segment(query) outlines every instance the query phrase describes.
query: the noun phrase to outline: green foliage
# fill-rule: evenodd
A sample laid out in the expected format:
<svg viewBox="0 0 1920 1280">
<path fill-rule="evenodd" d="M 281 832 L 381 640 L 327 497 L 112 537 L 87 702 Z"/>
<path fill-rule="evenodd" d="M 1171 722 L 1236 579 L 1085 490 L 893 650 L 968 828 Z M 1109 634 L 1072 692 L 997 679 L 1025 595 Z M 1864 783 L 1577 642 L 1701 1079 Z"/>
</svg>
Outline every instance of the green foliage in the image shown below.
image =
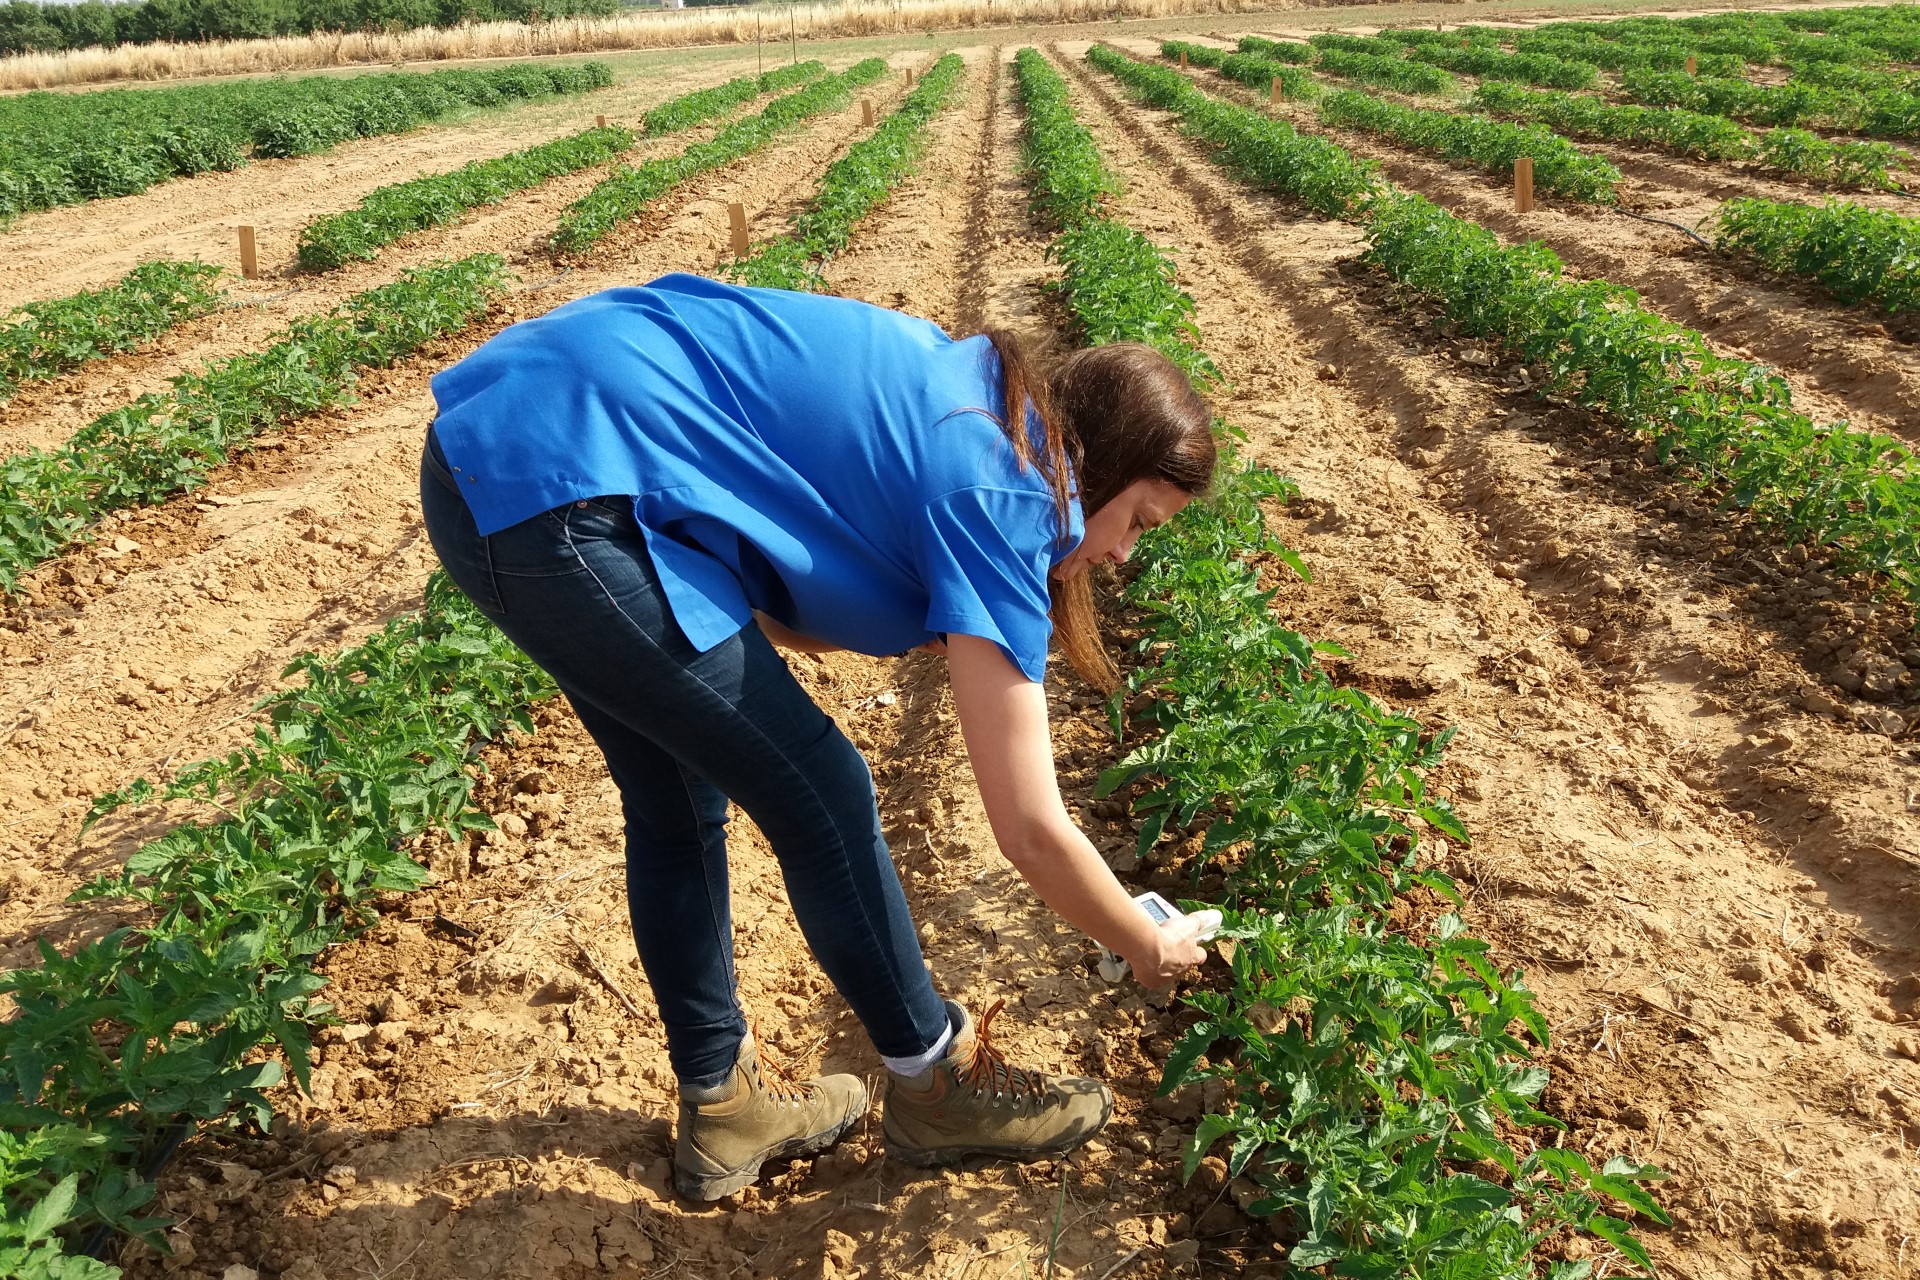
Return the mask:
<svg viewBox="0 0 1920 1280">
<path fill-rule="evenodd" d="M 1624 75 L 1621 88 L 1632 100 L 1649 105 L 1674 106 L 1763 125 L 1784 126 L 1807 125 L 1837 131 L 1903 139 L 1920 138 L 1920 95 L 1895 89 L 1860 90 L 1828 87 L 1797 77 L 1781 85 L 1758 85 L 1745 80 L 1641 71 Z"/>
<path fill-rule="evenodd" d="M 1451 92 L 1457 86 L 1452 76 L 1437 67 L 1397 57 L 1345 52 L 1335 49 L 1322 49 L 1315 64 L 1318 69 L 1334 76 L 1412 94 L 1435 94 Z"/>
<path fill-rule="evenodd" d="M 651 137 L 679 131 L 719 115 L 736 105 L 760 95 L 805 83 L 826 74 L 824 64 L 816 60 L 785 66 L 758 76 L 740 77 L 722 84 L 682 95 L 650 110 L 646 115 L 644 133 Z"/>
<path fill-rule="evenodd" d="M 1230 55 L 1228 51 L 1212 46 L 1205 46 L 1177 40 L 1162 41 L 1161 55 L 1170 61 L 1176 61 L 1182 54 L 1186 54 L 1189 65 L 1218 70 Z"/>
<path fill-rule="evenodd" d="M 1162 252 L 1137 231 L 1107 216 L 1104 205 L 1118 185 L 1089 134 L 1073 115 L 1064 80 L 1043 55 L 1027 47 L 1015 54 L 1016 85 L 1028 112 L 1022 153 L 1032 192 L 1032 207 L 1047 217 L 1059 233 L 1047 253 L 1063 266 L 1063 279 L 1057 287 L 1067 301 L 1080 338 L 1087 346 L 1125 339 L 1146 342 L 1168 356 L 1199 383 L 1218 381 L 1219 373 L 1209 358 L 1194 344 L 1193 299 L 1178 287 L 1175 269 Z M 1177 71 L 1169 74 L 1184 83 Z"/>
<path fill-rule="evenodd" d="M 1840 185 L 1898 189 L 1894 171 L 1906 167 L 1906 157 L 1886 143 L 1832 142 L 1801 130 L 1782 128 L 1759 134 L 1723 117 L 1678 108 L 1612 104 L 1592 96 L 1529 90 L 1495 80 L 1480 84 L 1468 106 L 1495 116 L 1540 124 L 1562 134 L 1649 146 L 1676 155 L 1726 160 L 1746 160 L 1804 178 Z"/>
<path fill-rule="evenodd" d="M 1845 302 L 1870 302 L 1891 314 L 1920 313 L 1920 219 L 1837 201 L 1818 208 L 1798 203 L 1742 198 L 1729 201 L 1719 210 L 1715 241 L 1719 248 L 1751 257 L 1776 272 L 1811 277 Z"/>
<path fill-rule="evenodd" d="M 1428 63 L 1408 61 L 1402 43 L 1377 37 L 1362 37 L 1323 32 L 1312 37 L 1309 45 L 1275 41 L 1255 36 L 1242 37 L 1238 50 L 1277 61 L 1304 62 L 1310 59 L 1317 68 L 1329 74 L 1411 93 L 1443 93 L 1455 88 L 1452 76 Z M 1283 82 L 1283 91 L 1293 91 Z"/>
<path fill-rule="evenodd" d="M 1536 188 L 1595 203 L 1615 203 L 1619 171 L 1603 158 L 1581 152 L 1551 130 L 1537 125 L 1519 126 L 1477 115 L 1406 107 L 1354 90 L 1341 90 L 1322 96 L 1318 109 L 1321 120 L 1330 126 L 1352 128 L 1389 137 L 1414 149 L 1470 163 L 1495 174 L 1510 174 L 1518 156 L 1533 157 Z"/>
<path fill-rule="evenodd" d="M 1682 463 L 1695 481 L 1793 541 L 1826 547 L 1840 570 L 1865 575 L 1885 594 L 1911 599 L 1920 588 L 1920 473 L 1898 441 L 1838 424 L 1820 425 L 1794 409 L 1785 379 L 1766 367 L 1718 356 L 1698 332 L 1670 323 L 1641 305 L 1633 291 L 1598 281 L 1569 281 L 1557 257 L 1537 242 L 1504 247 L 1492 233 L 1368 175 L 1365 189 L 1331 202 L 1315 165 L 1276 163 L 1261 144 L 1275 123 L 1252 111 L 1206 97 L 1180 77 L 1097 47 L 1088 58 L 1118 76 L 1139 97 L 1179 112 L 1188 129 L 1215 145 L 1215 160 L 1259 185 L 1292 197 L 1318 212 L 1359 222 L 1371 245 L 1370 257 L 1398 281 L 1438 300 L 1462 332 L 1498 338 L 1541 374 L 1545 387 L 1597 409 L 1653 441 L 1661 456 Z"/>
<path fill-rule="evenodd" d="M 113 901 L 142 919 L 64 956 L 42 943 L 40 964 L 0 975 L 15 1014 L 0 1026 L 0 1228 L 0 1265 L 26 1250 L 58 1248 L 51 1231 L 100 1224 L 153 1241 L 164 1222 L 136 1216 L 153 1195 L 141 1172 L 183 1122 L 229 1120 L 267 1124 L 271 1108 L 264 1091 L 283 1079 L 276 1051 L 306 1088 L 311 1028 L 329 1016 L 312 958 L 374 921 L 374 895 L 419 887 L 428 875 L 404 848 L 428 830 L 460 837 L 491 822 L 472 802 L 473 777 L 465 769 L 477 747 L 512 728 L 531 732 L 530 705 L 553 687 L 442 575 L 434 575 L 421 613 L 396 619 L 361 645 L 329 659 L 302 655 L 282 675 L 300 680 L 267 699 L 249 746 L 188 768 L 165 786 L 142 780 L 95 801 L 88 823 L 121 807 L 165 799 L 195 802 L 222 816 L 173 828 L 134 853 L 118 875 L 101 876 L 75 893 L 76 901 Z M 75 1258 L 39 1259 L 42 1276 L 92 1278 L 118 1273 Z"/>
<path fill-rule="evenodd" d="M 1359 1276 L 1534 1276 L 1539 1247 L 1566 1230 L 1591 1232 L 1644 1266 L 1644 1251 L 1613 1207 L 1668 1221 L 1639 1183 L 1658 1172 L 1616 1160 L 1597 1172 L 1574 1153 L 1525 1154 L 1513 1131 L 1560 1124 L 1536 1108 L 1548 1074 L 1528 1060 L 1549 1032 L 1518 975 L 1499 975 L 1456 916 L 1442 916 L 1422 940 L 1394 922 L 1395 901 L 1414 889 L 1455 896 L 1421 841 L 1425 830 L 1463 841 L 1467 833 L 1425 782 L 1449 739 L 1331 680 L 1316 660 L 1322 646 L 1277 624 L 1254 556 L 1302 566 L 1266 529 L 1262 502 L 1293 492 L 1288 482 L 1233 460 L 1230 449 L 1213 495 L 1141 540 L 1128 596 L 1147 624 L 1137 648 L 1151 655 L 1112 702 L 1115 727 L 1134 746 L 1099 782 L 1100 794 L 1127 793 L 1142 822 L 1142 851 L 1168 830 L 1206 828 L 1194 872 L 1225 864 L 1234 974 L 1229 988 L 1190 997 L 1202 1016 L 1168 1055 L 1161 1091 L 1207 1077 L 1227 1085 L 1228 1106 L 1203 1118 L 1185 1154 L 1188 1172 L 1224 1142 L 1230 1176 L 1250 1178 L 1265 1191 L 1251 1212 L 1289 1216 L 1293 1266 Z M 1176 329 L 1155 312 L 1131 316 L 1114 301 L 1158 293 L 1173 280 L 1173 265 L 1136 236 L 1129 252 L 1099 256 L 1100 275 L 1069 276 L 1062 292 L 1081 331 L 1092 341 L 1145 340 L 1192 366 L 1205 359 L 1186 311 Z M 1022 50 L 1016 70 L 1029 107 L 1028 152 L 1040 207 L 1056 204 L 1047 171 L 1058 154 L 1075 189 L 1102 161 L 1072 117 L 1044 59 Z M 1089 59 L 1184 113 L 1208 101 L 1177 75 L 1096 46 Z M 1096 227 L 1125 233 L 1090 204 L 1054 244 L 1062 259 L 1082 252 L 1078 238 Z M 1250 143 L 1235 154 L 1294 174 Z"/>
<path fill-rule="evenodd" d="M 26 305 L 0 323 L 0 401 L 9 397 L 26 381 L 50 377 L 92 360 L 133 348 L 181 322 L 212 312 L 226 296 L 214 282 L 222 273 L 219 267 L 196 261 L 153 260 L 140 264 L 113 286 Z"/>
<path fill-rule="evenodd" d="M 1257 90 L 1271 91 L 1272 81 L 1279 80 L 1283 97 L 1293 100 L 1315 99 L 1321 92 L 1322 86 L 1310 73 L 1299 68 L 1276 62 L 1258 54 L 1238 53 L 1225 59 L 1219 69 L 1221 73 Z"/>
<path fill-rule="evenodd" d="M 1313 63 L 1317 55 L 1316 47 L 1308 44 L 1292 41 L 1277 41 L 1248 35 L 1239 41 L 1238 47 L 1241 52 L 1258 54 L 1273 61 L 1303 65 Z"/>
<path fill-rule="evenodd" d="M 383 246 L 413 231 L 451 222 L 472 207 L 494 203 L 552 178 L 607 162 L 633 146 L 636 137 L 622 126 L 614 125 L 588 130 L 488 160 L 471 162 L 457 169 L 375 189 L 354 209 L 313 219 L 301 232 L 298 248 L 299 263 L 308 270 L 329 271 L 356 260 L 371 261 Z"/>
<path fill-rule="evenodd" d="M 929 124 L 948 106 L 965 73 L 964 60 L 951 52 L 937 60 L 906 99 L 866 138 L 852 145 L 823 175 L 815 198 L 795 220 L 794 229 L 728 267 L 733 278 L 749 285 L 814 291 L 824 287 L 819 266 L 845 247 L 856 223 L 885 199 L 895 185 L 913 171 L 925 149 Z"/>
<path fill-rule="evenodd" d="M 494 254 L 479 255 L 406 273 L 396 282 L 357 295 L 330 314 L 297 321 L 280 340 L 262 350 L 211 362 L 198 372 L 176 376 L 168 393 L 150 393 L 81 427 L 62 448 L 16 453 L 0 464 L 0 589 L 13 591 L 22 572 L 59 553 L 101 515 L 114 509 L 151 503 L 199 485 L 206 474 L 263 429 L 348 400 L 357 368 L 387 366 L 433 338 L 456 332 L 481 315 L 505 284 L 505 264 Z"/>
<path fill-rule="evenodd" d="M 758 114 L 735 121 L 706 141 L 691 145 L 675 156 L 649 160 L 637 166 L 622 166 L 565 210 L 550 243 L 557 252 L 577 254 L 585 251 L 615 228 L 680 183 L 754 153 L 775 141 L 781 134 L 814 116 L 846 107 L 855 88 L 880 78 L 888 70 L 883 59 L 872 58 L 776 99 Z"/>
<path fill-rule="evenodd" d="M 1145 64 L 1103 46 L 1092 47 L 1088 60 L 1122 80 L 1135 95 L 1158 107 L 1179 112 L 1184 130 L 1230 156 L 1232 165 L 1245 173 L 1269 175 L 1266 180 L 1285 181 L 1289 190 L 1317 212 L 1330 217 L 1348 218 L 1377 189 L 1376 164 L 1356 159 L 1336 145 L 1321 138 L 1301 134 L 1289 124 L 1208 96 L 1172 69 Z"/>
<path fill-rule="evenodd" d="M 1508 53 L 1484 44 L 1469 44 L 1467 48 L 1441 43 L 1420 44 L 1406 55 L 1415 60 L 1429 63 L 1458 73 L 1568 89 L 1588 88 L 1596 82 L 1597 68 L 1592 64 L 1539 53 Z"/>
<path fill-rule="evenodd" d="M 33 93 L 0 99 L 0 220 L 27 211 L 139 192 L 171 177 L 244 165 L 249 147 L 255 156 L 289 156 L 322 150 L 352 138 L 403 131 L 462 110 L 604 87 L 613 83 L 607 64 L 590 62 L 576 65 L 518 64 L 483 70 L 234 80 L 168 89 L 110 90 L 81 93 Z"/>
<path fill-rule="evenodd" d="M 1029 187 L 1029 206 L 1056 229 L 1066 229 L 1103 216 L 1104 205 L 1122 189 L 1118 177 L 1107 167 L 1088 130 L 1073 113 L 1065 80 L 1037 50 L 1023 47 L 1015 56 L 1016 83 L 1026 112 L 1026 124 L 1022 138 L 1022 160 Z"/>
</svg>

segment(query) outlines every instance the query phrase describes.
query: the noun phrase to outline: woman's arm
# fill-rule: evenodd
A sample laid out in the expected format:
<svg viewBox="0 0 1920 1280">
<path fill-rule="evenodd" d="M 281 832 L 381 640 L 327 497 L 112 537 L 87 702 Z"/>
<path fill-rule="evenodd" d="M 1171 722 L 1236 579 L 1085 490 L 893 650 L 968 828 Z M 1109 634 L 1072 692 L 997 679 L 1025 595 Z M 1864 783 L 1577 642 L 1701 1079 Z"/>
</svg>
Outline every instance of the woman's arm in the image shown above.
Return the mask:
<svg viewBox="0 0 1920 1280">
<path fill-rule="evenodd" d="M 796 633 L 762 612 L 755 610 L 754 616 L 761 630 L 774 645 L 791 651 L 811 653 L 838 652 L 840 647 Z"/>
<path fill-rule="evenodd" d="M 1067 813 L 1057 786 L 1043 686 L 1026 679 L 995 643 L 980 637 L 954 634 L 947 639 L 951 681 L 963 736 L 991 827 L 1003 853 L 1039 895 L 1061 917 L 1129 961 L 1141 981 L 1160 986 L 1205 958 L 1205 950 L 1192 940 L 1200 925 L 1189 918 L 1158 927 L 1141 911 Z"/>
</svg>

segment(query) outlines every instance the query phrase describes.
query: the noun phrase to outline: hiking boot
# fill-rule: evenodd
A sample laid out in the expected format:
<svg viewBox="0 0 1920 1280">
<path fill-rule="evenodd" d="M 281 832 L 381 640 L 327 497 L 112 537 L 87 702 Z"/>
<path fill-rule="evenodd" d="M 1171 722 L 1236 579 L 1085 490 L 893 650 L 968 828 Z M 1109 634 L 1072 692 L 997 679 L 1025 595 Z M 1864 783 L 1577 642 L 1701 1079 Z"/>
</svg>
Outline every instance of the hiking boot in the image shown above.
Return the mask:
<svg viewBox="0 0 1920 1280">
<path fill-rule="evenodd" d="M 796 1081 L 769 1058 L 767 1065 L 777 1082 L 764 1082 L 753 1035 L 744 1036 L 730 1080 L 706 1091 L 682 1088 L 673 1165 L 675 1188 L 682 1196 L 699 1201 L 716 1201 L 754 1182 L 763 1163 L 770 1159 L 810 1156 L 828 1149 L 867 1112 L 867 1086 L 857 1077 L 845 1074 Z"/>
<path fill-rule="evenodd" d="M 925 1167 L 956 1163 L 976 1154 L 1024 1161 L 1061 1156 L 1091 1139 L 1107 1123 L 1113 1104 L 1111 1092 L 1100 1082 L 1071 1076 L 1054 1076 L 1010 1065 L 990 1039 L 990 1025 L 1005 1001 L 995 1001 L 976 1029 L 967 1011 L 951 1001 L 945 1003 L 956 1030 L 946 1057 L 921 1074 L 909 1078 L 890 1073 L 883 1109 L 883 1126 L 888 1154 L 913 1165 Z"/>
</svg>

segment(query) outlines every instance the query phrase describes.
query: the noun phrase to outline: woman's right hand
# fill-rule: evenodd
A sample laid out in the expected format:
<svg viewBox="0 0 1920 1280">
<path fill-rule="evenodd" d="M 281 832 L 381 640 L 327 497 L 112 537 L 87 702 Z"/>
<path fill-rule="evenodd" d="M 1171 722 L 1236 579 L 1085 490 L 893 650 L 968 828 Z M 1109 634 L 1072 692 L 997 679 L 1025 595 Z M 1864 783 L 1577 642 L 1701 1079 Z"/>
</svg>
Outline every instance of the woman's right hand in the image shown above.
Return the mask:
<svg viewBox="0 0 1920 1280">
<path fill-rule="evenodd" d="M 1207 957 L 1208 951 L 1197 939 L 1198 935 L 1216 923 L 1194 913 L 1166 921 L 1156 927 L 1150 937 L 1154 948 L 1150 954 L 1126 957 L 1138 981 L 1149 987 L 1168 986 L 1189 969 L 1201 965 Z"/>
</svg>

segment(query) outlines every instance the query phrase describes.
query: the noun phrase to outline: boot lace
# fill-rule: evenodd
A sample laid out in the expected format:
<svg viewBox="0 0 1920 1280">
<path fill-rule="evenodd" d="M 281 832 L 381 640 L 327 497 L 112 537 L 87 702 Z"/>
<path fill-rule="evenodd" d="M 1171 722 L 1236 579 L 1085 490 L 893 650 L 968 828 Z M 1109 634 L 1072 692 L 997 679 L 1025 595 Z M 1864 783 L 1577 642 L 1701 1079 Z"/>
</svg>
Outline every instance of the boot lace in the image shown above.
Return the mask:
<svg viewBox="0 0 1920 1280">
<path fill-rule="evenodd" d="M 811 1100 L 812 1092 L 810 1085 L 785 1064 L 760 1037 L 755 1019 L 753 1033 L 761 1076 L 761 1087 L 764 1095 L 778 1104 L 799 1107 Z"/>
<path fill-rule="evenodd" d="M 974 1050 L 970 1063 L 957 1075 L 960 1082 L 985 1094 L 996 1104 L 1003 1099 L 1010 1099 L 1015 1107 L 1042 1103 L 1046 1096 L 1046 1080 L 1041 1072 L 1012 1065 L 993 1041 L 990 1029 L 995 1017 L 1005 1005 L 1004 999 L 999 999 L 989 1007 L 976 1028 Z"/>
</svg>

